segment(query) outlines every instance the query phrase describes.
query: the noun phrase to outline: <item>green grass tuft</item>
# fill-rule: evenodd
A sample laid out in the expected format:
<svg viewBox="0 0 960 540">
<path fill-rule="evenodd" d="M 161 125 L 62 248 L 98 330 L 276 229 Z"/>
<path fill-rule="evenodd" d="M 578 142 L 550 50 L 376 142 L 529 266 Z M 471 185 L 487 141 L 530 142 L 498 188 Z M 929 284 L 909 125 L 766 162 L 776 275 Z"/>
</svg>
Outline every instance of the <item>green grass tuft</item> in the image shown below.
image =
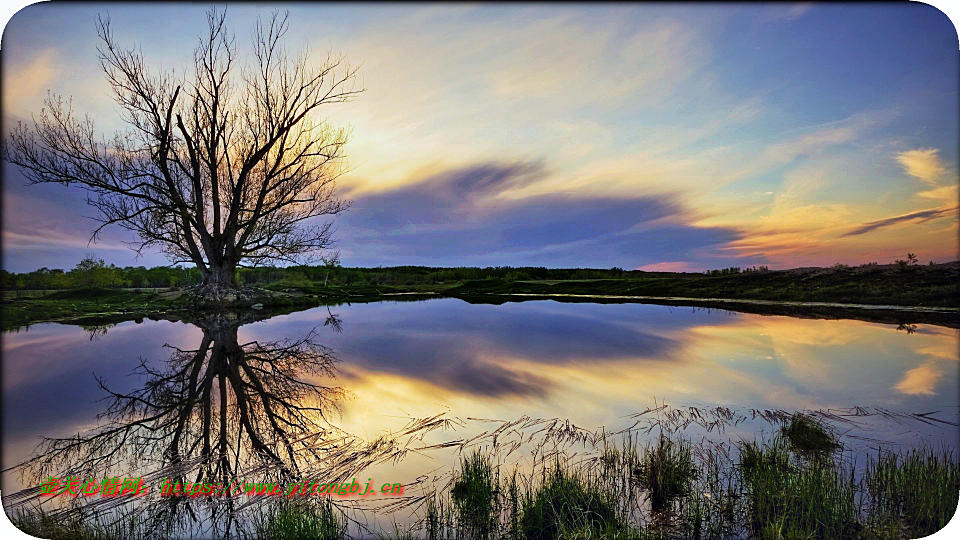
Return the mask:
<svg viewBox="0 0 960 540">
<path fill-rule="evenodd" d="M 820 422 L 800 413 L 796 413 L 791 418 L 789 422 L 781 428 L 781 433 L 788 442 L 792 450 L 802 457 L 809 459 L 822 459 L 828 456 L 840 447 L 835 438 Z"/>
<path fill-rule="evenodd" d="M 851 479 L 840 474 L 831 461 L 791 460 L 787 447 L 780 438 L 771 445 L 762 447 L 748 441 L 741 445 L 740 469 L 747 492 L 749 507 L 748 525 L 754 536 L 766 539 L 837 538 L 852 538 L 858 534 L 857 511 L 855 503 L 855 487 Z"/>
<path fill-rule="evenodd" d="M 867 489 L 872 501 L 872 517 L 882 523 L 896 523 L 890 527 L 907 529 L 912 536 L 921 537 L 930 535 L 944 527 L 957 511 L 960 494 L 960 464 L 947 453 L 937 453 L 925 446 L 903 455 L 888 452 L 881 454 L 877 460 L 869 465 L 865 476 Z"/>
<path fill-rule="evenodd" d="M 674 499 L 687 495 L 690 491 L 690 485 L 696 474 L 696 469 L 692 459 L 690 443 L 684 440 L 674 441 L 662 435 L 655 446 L 647 448 L 639 465 L 635 471 L 641 486 L 648 491 L 652 509 L 656 512 L 666 509 Z"/>
<path fill-rule="evenodd" d="M 268 540 L 339 540 L 346 537 L 346 525 L 345 520 L 337 515 L 331 501 L 327 498 L 319 502 L 294 500 L 284 501 L 268 510 L 263 520 L 257 523 L 257 537 Z"/>
<path fill-rule="evenodd" d="M 524 538 L 530 540 L 565 538 L 607 538 L 613 536 L 618 536 L 627 530 L 627 525 L 618 513 L 615 497 L 604 489 L 585 480 L 576 474 L 563 469 L 558 465 L 544 480 L 543 484 L 533 493 L 524 498 L 521 511 L 520 528 Z"/>
<path fill-rule="evenodd" d="M 489 460 L 477 450 L 470 456 L 462 460 L 460 473 L 456 478 L 451 491 L 451 495 L 462 527 L 469 532 L 471 537 L 477 539 L 488 539 L 498 519 L 497 490 L 496 479 Z"/>
</svg>

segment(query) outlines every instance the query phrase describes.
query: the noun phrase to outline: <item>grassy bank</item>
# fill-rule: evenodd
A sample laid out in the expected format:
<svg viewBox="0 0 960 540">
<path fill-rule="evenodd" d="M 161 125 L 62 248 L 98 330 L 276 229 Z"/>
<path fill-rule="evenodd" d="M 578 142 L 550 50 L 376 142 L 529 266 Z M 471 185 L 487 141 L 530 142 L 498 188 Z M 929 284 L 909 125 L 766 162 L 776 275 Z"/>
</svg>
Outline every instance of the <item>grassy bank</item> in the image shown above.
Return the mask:
<svg viewBox="0 0 960 540">
<path fill-rule="evenodd" d="M 744 441 L 717 446 L 693 443 L 679 436 L 664 436 L 641 444 L 632 439 L 606 447 L 598 460 L 578 462 L 559 457 L 527 477 L 496 467 L 494 459 L 478 453 L 464 459 L 451 489 L 437 493 L 429 502 L 419 528 L 426 538 L 509 538 L 513 539 L 598 538 L 650 539 L 759 538 L 773 540 L 811 538 L 863 539 L 921 538 L 944 527 L 956 512 L 960 490 L 960 467 L 954 455 L 923 448 L 901 454 L 881 453 L 857 469 L 833 434 L 808 417 L 795 416 L 769 441 Z"/>
<path fill-rule="evenodd" d="M 429 487 L 408 506 L 393 510 L 415 516 L 411 526 L 381 530 L 362 520 L 370 514 L 351 511 L 339 501 L 320 498 L 286 498 L 266 503 L 247 522 L 254 537 L 279 540 L 316 538 L 335 540 L 349 538 L 358 530 L 351 522 L 374 528 L 364 537 L 394 538 L 516 540 L 582 539 L 626 539 L 637 540 L 755 538 L 772 540 L 822 538 L 876 540 L 926 537 L 945 526 L 956 512 L 960 493 L 960 466 L 954 453 L 922 447 L 898 453 L 884 451 L 855 459 L 834 431 L 809 416 L 800 414 L 783 420 L 769 437 L 723 442 L 693 441 L 670 431 L 642 440 L 631 434 L 616 441 L 602 439 L 590 457 L 578 456 L 579 452 L 546 452 L 533 459 L 533 470 L 503 465 L 505 456 L 493 446 L 466 452 L 459 466 L 434 487 Z M 104 520 L 54 519 L 35 511 L 12 516 L 16 525 L 30 534 L 50 538 L 118 538 L 116 525 L 104 526 Z M 149 537 L 149 531 L 141 530 L 134 537 Z"/>
<path fill-rule="evenodd" d="M 124 289 L 82 288 L 55 292 L 41 296 L 4 299 L 0 312 L 0 319 L 4 331 L 43 322 L 67 322 L 77 324 L 112 324 L 145 317 L 158 318 L 182 318 L 196 311 L 184 289 L 172 288 L 147 291 Z M 350 300 L 354 301 L 375 300 L 398 289 L 387 287 L 314 287 L 302 289 L 292 289 L 281 283 L 265 288 L 268 298 L 259 302 L 266 308 L 276 309 L 293 308 L 306 308 L 333 302 Z"/>
<path fill-rule="evenodd" d="M 943 265 L 898 267 L 894 265 L 882 266 L 819 268 L 744 273 L 723 275 L 653 273 L 630 279 L 616 279 L 565 281 L 512 281 L 497 279 L 468 282 L 445 291 L 449 295 L 463 297 L 491 296 L 516 294 L 551 295 L 561 294 L 678 297 L 698 299 L 715 298 L 749 300 L 800 302 L 820 302 L 881 305 L 960 307 L 960 265 L 952 263 Z"/>
<path fill-rule="evenodd" d="M 37 322 L 69 320 L 81 317 L 100 319 L 104 324 L 143 317 L 164 314 L 173 314 L 190 308 L 181 296 L 173 292 L 144 292 L 116 289 L 85 288 L 54 292 L 40 297 L 28 298 L 17 298 L 4 300 L 0 314 L 3 329 L 7 330 Z"/>
<path fill-rule="evenodd" d="M 298 273 L 294 279 L 282 272 L 277 280 L 257 284 L 258 289 L 267 292 L 269 305 L 308 307 L 330 302 L 371 300 L 398 295 L 437 295 L 455 297 L 471 302 L 492 302 L 553 297 L 575 302 L 577 298 L 566 295 L 682 297 L 691 300 L 672 302 L 681 305 L 697 305 L 775 314 L 851 317 L 860 318 L 856 313 L 838 313 L 836 306 L 828 309 L 763 306 L 758 307 L 706 299 L 719 299 L 750 302 L 823 302 L 837 304 L 867 304 L 912 307 L 960 307 L 960 262 L 928 266 L 873 265 L 854 268 L 839 267 L 719 274 L 620 272 L 621 278 L 560 280 L 553 279 L 535 280 L 507 279 L 489 276 L 485 279 L 445 281 L 446 272 L 400 272 L 405 278 L 383 278 L 387 283 L 361 279 L 345 284 L 342 279 L 314 281 Z M 2 325 L 5 330 L 37 322 L 56 321 L 90 315 L 131 318 L 193 309 L 182 288 L 153 289 L 87 288 L 59 291 L 41 296 L 5 298 L 2 304 Z M 945 313 L 932 319 L 900 320 L 900 316 L 883 318 L 882 322 L 947 324 L 953 326 L 957 318 L 956 313 Z M 377 276 L 392 276 L 388 269 L 374 269 Z M 506 276 L 523 277 L 527 275 L 509 271 Z M 362 273 L 363 269 L 347 269 Z M 582 301 L 598 301 L 585 297 Z"/>
</svg>

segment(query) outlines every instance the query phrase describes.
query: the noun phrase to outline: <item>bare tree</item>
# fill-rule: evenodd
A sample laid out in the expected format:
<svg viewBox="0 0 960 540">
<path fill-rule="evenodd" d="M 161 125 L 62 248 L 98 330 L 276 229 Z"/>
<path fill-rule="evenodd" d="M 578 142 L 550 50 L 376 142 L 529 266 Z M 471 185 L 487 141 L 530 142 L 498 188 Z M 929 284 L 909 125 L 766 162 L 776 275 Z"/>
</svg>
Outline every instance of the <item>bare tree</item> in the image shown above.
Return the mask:
<svg viewBox="0 0 960 540">
<path fill-rule="evenodd" d="M 356 85 L 357 70 L 346 64 L 342 56 L 328 55 L 322 62 L 311 60 L 307 53 L 289 54 L 281 42 L 287 30 L 289 14 L 275 14 L 266 22 L 258 21 L 253 33 L 251 61 L 238 67 L 236 42 L 225 26 L 225 12 L 208 12 L 208 32 L 200 37 L 191 68 L 183 75 L 149 70 L 139 49 L 121 47 L 114 38 L 109 20 L 98 19 L 99 60 L 128 129 L 109 138 L 97 135 L 92 118 L 74 114 L 71 101 L 51 93 L 30 127 L 21 122 L 9 134 L 3 150 L 4 159 L 20 167 L 31 183 L 76 184 L 90 192 L 88 202 L 98 210 L 100 225 L 93 233 L 94 240 L 105 226 L 116 224 L 137 234 L 139 240 L 132 245 L 139 255 L 146 246 L 157 246 L 174 262 L 195 263 L 204 277 L 197 292 L 209 302 L 223 301 L 237 289 L 236 267 L 275 261 L 301 262 L 310 258 L 335 259 L 332 218 L 350 205 L 335 196 L 335 180 L 343 171 L 343 150 L 348 132 L 312 117 L 322 105 L 349 101 L 363 90 Z M 327 215 L 327 221 L 309 220 Z"/>
</svg>

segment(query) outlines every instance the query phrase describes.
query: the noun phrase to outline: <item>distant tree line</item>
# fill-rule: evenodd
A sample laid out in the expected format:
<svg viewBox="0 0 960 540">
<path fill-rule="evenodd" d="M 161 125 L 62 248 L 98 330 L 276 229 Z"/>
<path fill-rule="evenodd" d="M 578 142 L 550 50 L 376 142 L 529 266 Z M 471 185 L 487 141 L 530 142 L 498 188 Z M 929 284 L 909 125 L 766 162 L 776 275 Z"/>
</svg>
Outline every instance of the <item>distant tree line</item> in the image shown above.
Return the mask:
<svg viewBox="0 0 960 540">
<path fill-rule="evenodd" d="M 2 270 L 2 285 L 4 290 L 53 290 L 91 287 L 102 288 L 164 288 L 182 286 L 191 286 L 199 283 L 201 276 L 196 268 L 179 266 L 146 268 L 142 266 L 134 267 L 118 267 L 112 264 L 108 265 L 101 259 L 94 256 L 87 256 L 71 270 L 42 268 L 28 273 L 15 273 Z"/>
<path fill-rule="evenodd" d="M 745 268 L 735 267 L 731 267 L 720 269 L 709 270 L 704 272 L 706 275 L 715 276 L 720 276 L 742 274 L 759 273 L 768 272 L 769 268 L 764 265 L 758 266 Z"/>
<path fill-rule="evenodd" d="M 383 285 L 404 286 L 439 284 L 456 284 L 475 280 L 498 279 L 509 281 L 628 279 L 639 279 L 676 274 L 669 272 L 652 272 L 615 267 L 608 269 L 524 267 L 499 266 L 491 267 L 436 267 L 414 266 L 378 267 L 345 267 L 333 263 L 313 266 L 304 265 L 277 267 L 268 266 L 237 269 L 237 282 L 243 286 L 261 287 L 272 284 L 342 286 Z M 2 285 L 4 290 L 53 290 L 89 287 L 106 288 L 160 288 L 197 286 L 203 279 L 197 267 L 167 266 L 148 268 L 141 266 L 117 267 L 89 254 L 71 270 L 42 268 L 28 273 L 15 273 L 2 270 Z M 688 273 L 687 276 L 725 276 L 771 272 L 766 265 L 744 268 L 736 267 L 708 270 L 702 273 Z M 905 260 L 897 260 L 894 265 L 899 271 L 917 264 L 917 259 L 911 252 Z M 832 268 L 841 269 L 850 267 L 839 263 Z M 858 266 L 877 266 L 879 263 L 866 263 Z"/>
<path fill-rule="evenodd" d="M 653 274 L 637 270 L 628 271 L 618 267 L 607 269 L 591 269 L 585 268 L 551 269 L 543 267 L 441 267 L 407 266 L 366 268 L 358 267 L 344 267 L 337 264 L 242 268 L 237 269 L 237 280 L 240 285 L 260 287 L 281 282 L 294 286 L 309 283 L 332 286 L 381 285 L 455 284 L 472 280 L 499 279 L 510 281 L 539 280 L 582 280 L 639 278 Z M 2 270 L 2 285 L 5 290 L 53 290 L 89 287 L 108 288 L 159 288 L 195 286 L 201 282 L 202 276 L 196 267 L 168 266 L 149 268 L 141 266 L 117 267 L 89 254 L 71 270 L 42 268 L 31 272 L 19 273 Z"/>
</svg>

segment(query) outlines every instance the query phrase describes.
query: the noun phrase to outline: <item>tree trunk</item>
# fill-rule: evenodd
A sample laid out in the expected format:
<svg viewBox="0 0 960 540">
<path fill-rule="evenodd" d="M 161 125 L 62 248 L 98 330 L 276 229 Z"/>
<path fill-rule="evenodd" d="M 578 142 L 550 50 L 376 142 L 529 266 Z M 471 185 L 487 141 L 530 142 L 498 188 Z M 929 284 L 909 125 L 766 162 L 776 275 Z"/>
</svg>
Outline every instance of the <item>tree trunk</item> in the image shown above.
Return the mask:
<svg viewBox="0 0 960 540">
<path fill-rule="evenodd" d="M 227 304 L 235 302 L 238 298 L 238 292 L 239 286 L 236 277 L 236 264 L 225 263 L 219 266 L 210 264 L 208 267 L 209 271 L 203 278 L 196 292 L 199 297 L 206 303 L 221 304 Z"/>
</svg>

